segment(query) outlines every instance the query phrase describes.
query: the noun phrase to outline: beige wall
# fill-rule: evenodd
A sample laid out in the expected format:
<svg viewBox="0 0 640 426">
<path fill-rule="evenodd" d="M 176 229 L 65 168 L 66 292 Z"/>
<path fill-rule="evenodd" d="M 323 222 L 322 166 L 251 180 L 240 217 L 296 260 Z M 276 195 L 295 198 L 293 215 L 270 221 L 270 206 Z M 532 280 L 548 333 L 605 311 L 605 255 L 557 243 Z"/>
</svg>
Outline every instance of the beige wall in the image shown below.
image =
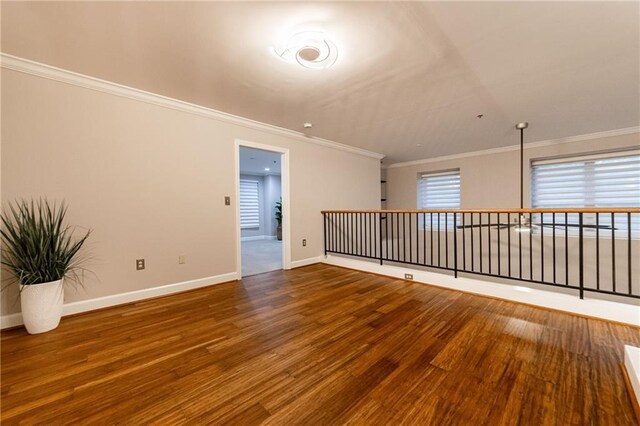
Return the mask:
<svg viewBox="0 0 640 426">
<path fill-rule="evenodd" d="M 388 209 L 415 209 L 417 205 L 417 181 L 419 173 L 459 168 L 461 175 L 461 207 L 469 209 L 480 208 L 519 208 L 519 151 L 515 150 L 507 152 L 488 154 L 401 167 L 391 167 L 387 169 Z M 640 146 L 640 133 L 631 134 L 525 149 L 524 202 L 526 208 L 530 206 L 529 186 L 530 178 L 527 164 L 533 159 Z M 517 142 L 519 136 L 514 132 L 514 141 Z"/>
<path fill-rule="evenodd" d="M 66 200 L 69 205 L 69 223 L 94 229 L 87 252 L 93 259 L 90 268 L 97 277 L 87 279 L 85 288 L 67 292 L 66 301 L 76 301 L 228 273 L 235 272 L 236 224 L 234 201 L 231 206 L 224 206 L 224 195 L 234 196 L 234 142 L 236 138 L 290 149 L 292 261 L 322 255 L 322 226 L 321 209 L 355 209 L 378 208 L 380 201 L 380 177 L 379 160 L 113 95 L 8 70 L 2 68 L 2 203 L 19 198 L 47 196 L 50 200 Z M 2 314 L 19 311 L 14 291 L 2 296 Z M 135 271 L 135 258 L 146 258 L 146 271 Z M 186 264 L 178 265 L 178 255 L 186 255 Z M 307 246 L 302 248 L 302 238 L 307 238 Z"/>
</svg>

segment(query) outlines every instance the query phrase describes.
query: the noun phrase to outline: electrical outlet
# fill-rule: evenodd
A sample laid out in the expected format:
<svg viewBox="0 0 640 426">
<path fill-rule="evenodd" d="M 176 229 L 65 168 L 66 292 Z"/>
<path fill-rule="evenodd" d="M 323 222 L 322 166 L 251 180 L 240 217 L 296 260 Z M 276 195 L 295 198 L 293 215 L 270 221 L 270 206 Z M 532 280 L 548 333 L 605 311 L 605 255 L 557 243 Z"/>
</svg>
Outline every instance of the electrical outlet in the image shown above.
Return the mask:
<svg viewBox="0 0 640 426">
<path fill-rule="evenodd" d="M 305 247 L 306 247 L 307 243 L 307 241 L 308 240 L 304 239 L 302 241 L 302 246 Z"/>
<path fill-rule="evenodd" d="M 408 280 L 413 280 L 413 274 L 411 274 L 405 273 L 404 276 L 405 279 Z"/>
<path fill-rule="evenodd" d="M 145 268 L 145 259 L 136 259 L 136 270 L 144 270 Z"/>
<path fill-rule="evenodd" d="M 185 264 L 186 262 L 186 257 L 184 255 L 180 255 L 178 258 L 178 263 L 181 264 Z"/>
<path fill-rule="evenodd" d="M 225 196 L 224 198 L 225 206 L 229 206 L 231 205 L 230 196 Z"/>
</svg>

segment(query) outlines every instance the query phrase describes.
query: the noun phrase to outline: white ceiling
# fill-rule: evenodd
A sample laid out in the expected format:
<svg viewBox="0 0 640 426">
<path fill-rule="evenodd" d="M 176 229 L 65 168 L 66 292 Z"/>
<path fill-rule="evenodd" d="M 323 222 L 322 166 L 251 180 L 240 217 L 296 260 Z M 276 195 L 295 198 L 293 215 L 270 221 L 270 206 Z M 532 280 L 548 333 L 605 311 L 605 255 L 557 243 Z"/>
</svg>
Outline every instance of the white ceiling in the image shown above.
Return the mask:
<svg viewBox="0 0 640 426">
<path fill-rule="evenodd" d="M 314 123 L 308 134 L 383 153 L 387 164 L 517 144 L 519 140 L 513 124 L 528 120 L 527 141 L 545 140 L 640 125 L 640 2 L 334 2 L 330 3 L 284 2 L 2 2 L 2 50 L 7 53 L 302 132 L 303 122 Z M 291 33 L 304 28 L 325 30 L 339 46 L 340 58 L 332 68 L 318 72 L 280 61 L 270 48 Z"/>
<path fill-rule="evenodd" d="M 240 171 L 242 174 L 265 175 L 281 175 L 281 154 L 277 153 L 253 148 L 241 147 L 240 150 Z M 270 170 L 266 170 L 267 167 Z"/>
</svg>

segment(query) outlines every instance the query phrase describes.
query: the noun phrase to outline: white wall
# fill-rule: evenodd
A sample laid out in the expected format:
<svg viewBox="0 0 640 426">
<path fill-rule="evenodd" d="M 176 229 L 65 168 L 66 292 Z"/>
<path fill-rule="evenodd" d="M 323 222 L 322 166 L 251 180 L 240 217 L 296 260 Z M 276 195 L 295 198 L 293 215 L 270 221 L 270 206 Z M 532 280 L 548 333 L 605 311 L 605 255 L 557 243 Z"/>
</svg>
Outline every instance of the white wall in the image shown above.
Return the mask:
<svg viewBox="0 0 640 426">
<path fill-rule="evenodd" d="M 90 268 L 96 275 L 87 279 L 84 288 L 66 292 L 66 301 L 77 301 L 236 272 L 236 238 L 234 154 L 236 138 L 290 149 L 292 262 L 322 255 L 322 209 L 369 209 L 379 207 L 379 159 L 343 149 L 336 149 L 323 142 L 312 143 L 285 132 L 267 131 L 252 123 L 202 114 L 196 109 L 166 107 L 146 96 L 115 95 L 110 86 L 103 90 L 102 83 L 90 84 L 95 90 L 52 79 L 70 80 L 56 71 L 43 77 L 2 68 L 2 150 L 1 189 L 3 205 L 14 199 L 46 196 L 51 200 L 65 200 L 69 203 L 68 223 L 94 229 L 85 252 L 93 257 Z M 15 287 L 2 295 L 2 314 L 18 312 Z M 146 258 L 146 271 L 135 271 L 135 258 Z M 232 196 L 232 206 L 224 206 L 224 196 Z M 178 264 L 178 255 L 186 255 L 186 264 Z M 306 248 L 300 243 L 307 238 Z"/>
<path fill-rule="evenodd" d="M 265 199 L 264 206 L 265 216 L 265 235 L 270 236 L 276 236 L 277 222 L 275 216 L 275 205 L 281 198 L 281 177 L 277 175 L 268 175 L 264 177 Z"/>
</svg>

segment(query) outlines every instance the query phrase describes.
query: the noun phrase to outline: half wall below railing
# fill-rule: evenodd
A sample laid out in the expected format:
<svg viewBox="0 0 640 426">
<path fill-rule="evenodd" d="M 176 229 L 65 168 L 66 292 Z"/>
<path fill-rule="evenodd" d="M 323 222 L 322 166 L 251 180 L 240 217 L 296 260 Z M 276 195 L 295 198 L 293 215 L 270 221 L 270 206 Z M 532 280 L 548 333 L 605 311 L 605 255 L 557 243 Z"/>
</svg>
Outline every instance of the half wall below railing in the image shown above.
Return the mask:
<svg viewBox="0 0 640 426">
<path fill-rule="evenodd" d="M 457 277 L 459 273 L 473 274 L 514 280 L 577 290 L 581 299 L 587 291 L 639 299 L 640 293 L 640 208 L 606 208 L 566 209 L 461 210 L 323 210 L 324 244 L 325 254 L 337 254 L 377 260 L 383 262 L 413 265 L 450 271 Z"/>
</svg>

